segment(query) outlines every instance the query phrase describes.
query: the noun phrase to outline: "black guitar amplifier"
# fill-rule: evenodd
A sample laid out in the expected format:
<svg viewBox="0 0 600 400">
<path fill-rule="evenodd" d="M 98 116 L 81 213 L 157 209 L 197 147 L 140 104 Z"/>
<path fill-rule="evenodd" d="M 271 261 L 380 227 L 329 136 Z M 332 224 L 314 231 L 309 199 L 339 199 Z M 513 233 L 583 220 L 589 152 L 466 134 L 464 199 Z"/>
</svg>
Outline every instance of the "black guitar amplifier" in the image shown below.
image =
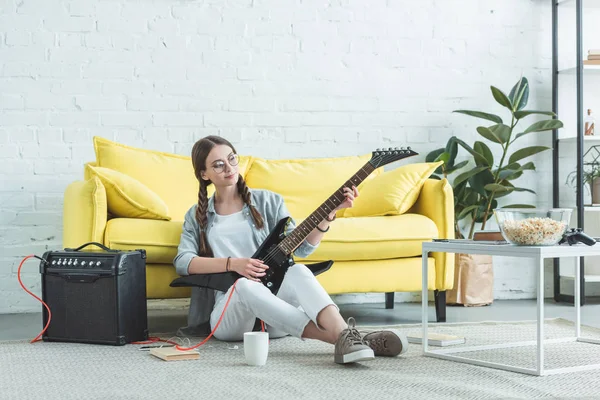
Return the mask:
<svg viewBox="0 0 600 400">
<path fill-rule="evenodd" d="M 74 342 L 119 345 L 137 341 L 142 341 L 148 339 L 146 292 L 146 250 L 124 251 L 111 250 L 101 244 L 93 242 L 82 245 L 76 249 L 66 249 L 62 251 L 49 251 L 42 256 L 46 262 L 40 262 L 40 271 L 42 278 L 42 299 L 49 307 L 52 315 L 50 325 L 42 337 L 43 341 Z M 90 244 L 101 247 L 104 251 L 79 251 Z M 48 313 L 43 306 L 43 327 L 48 322 Z"/>
</svg>

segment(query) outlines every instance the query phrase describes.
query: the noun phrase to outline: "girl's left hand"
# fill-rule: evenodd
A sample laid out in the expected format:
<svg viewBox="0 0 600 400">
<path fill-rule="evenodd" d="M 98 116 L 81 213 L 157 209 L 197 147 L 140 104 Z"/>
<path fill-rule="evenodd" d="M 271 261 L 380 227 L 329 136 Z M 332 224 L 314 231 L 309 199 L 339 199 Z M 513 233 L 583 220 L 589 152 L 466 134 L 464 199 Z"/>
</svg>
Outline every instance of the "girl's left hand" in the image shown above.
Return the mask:
<svg viewBox="0 0 600 400">
<path fill-rule="evenodd" d="M 353 205 L 354 200 L 360 195 L 356 186 L 352 186 L 352 188 L 345 187 L 343 188 L 346 199 L 337 207 L 336 206 L 336 210 L 338 210 L 346 208 L 351 208 Z"/>
</svg>

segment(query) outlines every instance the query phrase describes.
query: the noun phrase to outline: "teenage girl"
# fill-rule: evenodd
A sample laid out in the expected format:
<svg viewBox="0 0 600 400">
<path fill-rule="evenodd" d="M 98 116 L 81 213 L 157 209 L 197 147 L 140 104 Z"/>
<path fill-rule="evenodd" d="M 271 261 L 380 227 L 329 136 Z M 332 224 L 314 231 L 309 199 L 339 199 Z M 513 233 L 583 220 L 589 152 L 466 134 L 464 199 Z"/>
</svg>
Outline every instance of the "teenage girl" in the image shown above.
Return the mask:
<svg viewBox="0 0 600 400">
<path fill-rule="evenodd" d="M 407 346 L 405 337 L 394 330 L 373 332 L 364 336 L 356 329 L 353 317 L 346 323 L 331 298 L 305 265 L 295 263 L 288 271 L 276 296 L 260 282 L 269 267 L 261 260 L 249 258 L 281 219 L 290 216 L 281 195 L 267 190 L 249 189 L 238 171 L 239 157 L 233 145 L 225 139 L 217 136 L 208 136 L 196 142 L 192 151 L 192 162 L 199 185 L 198 201 L 186 214 L 178 252 L 174 262 L 179 275 L 220 273 L 232 270 L 241 276 L 236 285 L 231 287 L 228 292 L 214 291 L 214 305 L 208 316 L 212 330 L 221 316 L 231 291 L 235 290 L 214 336 L 221 341 L 243 341 L 243 334 L 253 329 L 257 317 L 264 322 L 271 338 L 292 335 L 302 339 L 315 339 L 334 344 L 334 359 L 338 364 L 370 360 L 376 355 L 394 356 L 404 352 Z M 354 199 L 359 195 L 356 187 L 344 188 L 346 200 L 321 221 L 294 253 L 297 257 L 306 257 L 315 250 L 339 209 L 352 207 Z M 189 311 L 198 313 L 202 307 L 192 302 L 213 300 L 205 296 L 193 296 Z M 208 199 L 206 187 L 214 184 L 215 194 Z M 293 221 L 288 227 L 288 234 L 295 226 Z"/>
</svg>

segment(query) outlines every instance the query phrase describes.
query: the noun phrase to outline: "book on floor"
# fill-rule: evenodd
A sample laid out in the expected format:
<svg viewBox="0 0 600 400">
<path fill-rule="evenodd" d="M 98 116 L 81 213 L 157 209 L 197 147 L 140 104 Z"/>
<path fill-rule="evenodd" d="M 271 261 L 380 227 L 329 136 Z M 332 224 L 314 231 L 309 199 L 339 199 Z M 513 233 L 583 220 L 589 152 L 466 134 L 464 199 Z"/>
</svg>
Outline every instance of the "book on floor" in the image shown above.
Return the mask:
<svg viewBox="0 0 600 400">
<path fill-rule="evenodd" d="M 464 337 L 452 335 L 428 332 L 428 344 L 431 346 L 438 346 L 442 347 L 466 343 L 466 339 Z M 411 343 L 422 344 L 422 333 L 416 333 L 407 335 L 408 342 Z"/>
</svg>

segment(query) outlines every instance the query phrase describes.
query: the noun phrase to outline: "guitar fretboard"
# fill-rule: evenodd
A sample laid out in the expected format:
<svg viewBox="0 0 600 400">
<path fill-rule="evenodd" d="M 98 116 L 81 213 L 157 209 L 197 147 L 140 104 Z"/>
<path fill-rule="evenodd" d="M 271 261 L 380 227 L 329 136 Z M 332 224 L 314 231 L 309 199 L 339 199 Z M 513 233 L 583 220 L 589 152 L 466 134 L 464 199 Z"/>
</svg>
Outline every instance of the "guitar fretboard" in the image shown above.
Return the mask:
<svg viewBox="0 0 600 400">
<path fill-rule="evenodd" d="M 365 180 L 375 169 L 368 161 L 364 166 L 347 181 L 327 199 L 283 240 L 278 245 L 282 251 L 289 255 L 295 250 L 316 227 L 322 221 L 338 206 L 345 200 L 343 189 L 345 187 L 351 188 L 353 186 L 357 186 Z"/>
</svg>

